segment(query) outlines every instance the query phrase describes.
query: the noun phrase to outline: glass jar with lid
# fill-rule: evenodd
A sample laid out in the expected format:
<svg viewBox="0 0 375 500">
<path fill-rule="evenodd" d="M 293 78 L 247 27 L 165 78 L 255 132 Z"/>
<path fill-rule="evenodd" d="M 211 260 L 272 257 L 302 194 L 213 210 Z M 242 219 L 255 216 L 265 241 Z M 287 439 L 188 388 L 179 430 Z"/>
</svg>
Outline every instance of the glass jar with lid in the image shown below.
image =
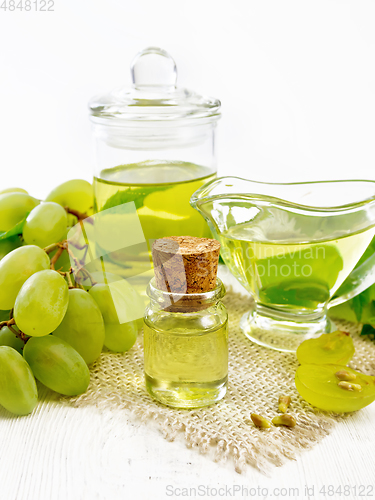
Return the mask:
<svg viewBox="0 0 375 500">
<path fill-rule="evenodd" d="M 152 47 L 144 50 L 135 57 L 131 66 L 131 72 L 133 84 L 130 88 L 121 88 L 92 99 L 89 104 L 95 142 L 95 165 L 94 182 L 95 208 L 97 212 L 130 202 L 134 203 L 146 242 L 143 252 L 136 251 L 126 257 L 126 266 L 117 252 L 118 265 L 115 271 L 125 277 L 142 274 L 150 270 L 151 248 L 153 240 L 166 236 L 175 235 L 209 236 L 209 230 L 204 220 L 189 204 L 190 196 L 206 182 L 213 179 L 216 174 L 215 139 L 216 124 L 220 116 L 220 100 L 201 96 L 188 90 L 176 87 L 177 72 L 175 62 L 166 51 Z"/>
</svg>

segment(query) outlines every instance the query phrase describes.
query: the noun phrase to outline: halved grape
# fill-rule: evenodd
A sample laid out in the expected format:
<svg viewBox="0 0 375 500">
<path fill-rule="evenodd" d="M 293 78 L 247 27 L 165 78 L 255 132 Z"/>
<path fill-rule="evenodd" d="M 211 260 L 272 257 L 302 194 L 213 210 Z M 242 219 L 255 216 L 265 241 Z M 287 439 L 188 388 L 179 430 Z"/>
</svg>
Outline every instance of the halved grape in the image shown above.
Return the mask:
<svg viewBox="0 0 375 500">
<path fill-rule="evenodd" d="M 341 331 L 336 331 L 331 333 L 322 335 L 315 339 L 310 339 L 305 341 L 300 344 L 297 350 L 297 355 L 298 361 L 302 364 L 340 364 L 344 365 L 348 363 L 354 354 L 355 350 L 352 338 L 351 338 L 349 333 Z"/>
<path fill-rule="evenodd" d="M 28 364 L 22 356 L 14 349 L 8 346 L 0 346 L 0 404 L 9 411 L 18 415 L 25 415 L 30 413 L 36 406 L 38 398 L 37 388 L 33 374 Z"/>
<path fill-rule="evenodd" d="M 83 358 L 87 364 L 90 364 L 100 356 L 103 346 L 105 335 L 104 321 L 100 310 L 94 299 L 85 291 L 81 289 L 71 289 L 69 292 L 69 303 L 67 311 L 61 323 L 53 334 L 69 343 Z"/>
<path fill-rule="evenodd" d="M 92 213 L 93 201 L 93 189 L 91 184 L 85 180 L 79 179 L 73 179 L 61 184 L 52 190 L 47 197 L 45 201 L 52 201 L 57 203 L 64 207 L 66 206 L 77 211 L 88 214 Z"/>
<path fill-rule="evenodd" d="M 13 309 L 17 295 L 25 281 L 36 272 L 49 269 L 50 265 L 50 261 L 48 255 L 39 247 L 32 245 L 28 245 L 16 249 L 7 254 L 0 262 L 0 309 L 4 310 Z"/>
<path fill-rule="evenodd" d="M 14 307 L 14 318 L 19 329 L 27 335 L 39 337 L 47 335 L 55 330 L 62 321 L 67 309 L 69 297 L 67 284 L 63 277 L 54 270 L 44 270 L 36 273 L 26 280 L 19 292 L 16 299 Z"/>
<path fill-rule="evenodd" d="M 43 337 L 30 339 L 26 344 L 24 350 L 24 357 L 29 364 L 36 378 L 46 386 L 51 389 L 61 394 L 69 396 L 77 395 L 86 391 L 90 380 L 90 374 L 86 363 L 76 350 L 63 340 L 50 335 Z"/>
<path fill-rule="evenodd" d="M 33 244 L 43 248 L 49 245 L 60 241 L 66 238 L 67 234 L 67 227 L 68 221 L 66 212 L 62 206 L 53 202 L 43 202 L 32 210 L 26 220 L 23 229 L 23 238 L 27 244 Z"/>
<path fill-rule="evenodd" d="M 375 377 L 365 375 L 345 366 L 334 364 L 320 365 L 316 365 L 303 364 L 297 369 L 295 380 L 296 387 L 300 395 L 308 402 L 312 405 L 323 410 L 339 413 L 350 412 L 358 410 L 372 403 L 375 399 Z M 346 389 L 339 386 L 340 378 L 335 374 L 344 371 L 356 376 L 354 380 L 349 383 L 356 386 L 355 390 Z"/>
<path fill-rule="evenodd" d="M 19 338 L 6 326 L 5 326 L 1 328 L 0 333 L 0 346 L 7 346 L 11 347 L 17 351 L 22 354 L 23 349 L 24 345 L 24 342 Z"/>
<path fill-rule="evenodd" d="M 0 195 L 0 232 L 8 231 L 24 218 L 33 208 L 39 204 L 39 201 L 25 193 L 13 192 Z"/>
<path fill-rule="evenodd" d="M 17 192 L 27 194 L 29 193 L 25 190 L 21 188 L 14 187 L 10 187 L 0 191 L 0 194 L 10 193 Z"/>
<path fill-rule="evenodd" d="M 126 280 L 113 282 L 110 286 L 107 284 L 97 284 L 90 289 L 89 293 L 94 299 L 98 305 L 103 315 L 105 327 L 105 336 L 104 345 L 109 349 L 116 352 L 121 352 L 129 350 L 134 344 L 136 340 L 138 331 L 138 324 L 137 320 L 143 318 L 143 302 L 137 293 Z M 130 318 L 127 322 L 127 316 Z"/>
<path fill-rule="evenodd" d="M 9 253 L 13 250 L 21 246 L 21 241 L 20 239 L 17 235 L 3 240 L 0 240 L 0 260 L 6 255 Z"/>
</svg>

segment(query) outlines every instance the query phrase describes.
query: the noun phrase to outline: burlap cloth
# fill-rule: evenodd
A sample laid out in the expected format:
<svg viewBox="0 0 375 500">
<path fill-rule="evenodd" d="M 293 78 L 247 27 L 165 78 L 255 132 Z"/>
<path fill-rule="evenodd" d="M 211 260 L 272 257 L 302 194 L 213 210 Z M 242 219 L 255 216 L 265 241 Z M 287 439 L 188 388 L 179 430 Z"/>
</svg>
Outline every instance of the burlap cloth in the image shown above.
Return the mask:
<svg viewBox="0 0 375 500">
<path fill-rule="evenodd" d="M 178 433 L 183 433 L 187 446 L 195 448 L 204 453 L 213 448 L 215 460 L 233 459 L 236 472 L 241 472 L 248 463 L 266 473 L 272 464 L 280 467 L 287 459 L 294 459 L 299 452 L 310 448 L 328 434 L 333 425 L 344 417 L 320 412 L 312 407 L 301 398 L 295 388 L 294 377 L 298 363 L 294 354 L 276 352 L 256 345 L 249 341 L 239 329 L 239 319 L 249 308 L 249 298 L 229 291 L 224 300 L 230 317 L 229 334 L 229 379 L 227 395 L 222 401 L 210 407 L 193 410 L 177 410 L 166 407 L 152 400 L 145 389 L 143 370 L 143 336 L 140 335 L 134 347 L 126 354 L 103 353 L 91 369 L 91 382 L 87 393 L 68 401 L 77 406 L 96 405 L 99 409 L 131 409 L 142 421 L 152 420 L 156 422 L 166 439 L 173 440 Z M 358 325 L 341 324 L 341 328 L 351 332 L 357 351 L 350 366 L 366 374 L 375 375 L 375 343 L 370 338 L 358 335 Z M 250 420 L 250 413 L 255 412 L 271 419 L 277 414 L 279 394 L 291 395 L 292 399 L 290 411 L 296 418 L 297 424 L 295 428 L 274 427 L 264 430 L 257 429 Z"/>
</svg>

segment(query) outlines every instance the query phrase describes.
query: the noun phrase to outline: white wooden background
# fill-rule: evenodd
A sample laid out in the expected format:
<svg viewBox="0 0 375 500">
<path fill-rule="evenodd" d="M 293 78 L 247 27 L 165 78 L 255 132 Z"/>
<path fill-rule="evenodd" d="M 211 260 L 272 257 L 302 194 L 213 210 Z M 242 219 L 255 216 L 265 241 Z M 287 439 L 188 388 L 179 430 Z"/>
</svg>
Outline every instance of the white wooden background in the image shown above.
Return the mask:
<svg viewBox="0 0 375 500">
<path fill-rule="evenodd" d="M 2 140 L 0 154 L 1 188 L 16 185 L 26 188 L 35 196 L 43 197 L 58 183 L 77 176 L 92 179 L 91 138 L 86 103 L 92 95 L 130 81 L 129 64 L 136 52 L 150 45 L 159 45 L 170 51 L 177 61 L 180 85 L 220 98 L 223 103 L 223 118 L 220 124 L 220 173 L 239 175 L 257 180 L 291 181 L 350 177 L 373 178 L 374 166 L 375 67 L 374 62 L 375 32 L 374 27 L 375 2 L 368 0 L 359 2 L 339 0 L 307 2 L 270 0 L 266 2 L 198 0 L 177 3 L 173 0 L 142 0 L 134 2 L 119 0 L 55 1 L 55 12 L 0 11 L 1 73 L 0 85 L 1 105 L 0 133 Z M 47 392 L 42 392 L 40 405 L 31 417 L 14 418 L 0 408 L 0 500 L 125 499 L 137 500 L 167 498 L 167 486 L 179 487 L 239 485 L 269 488 L 269 498 L 278 496 L 273 488 L 299 488 L 300 495 L 284 494 L 278 498 L 309 498 L 304 491 L 305 485 L 316 487 L 312 498 L 345 498 L 317 495 L 322 485 L 368 485 L 375 482 L 375 404 L 348 418 L 314 449 L 265 478 L 252 468 L 241 476 L 234 472 L 232 464 L 216 464 L 209 458 L 187 449 L 182 441 L 167 443 L 158 431 L 133 421 L 126 412 L 104 415 L 93 409 L 75 409 L 51 402 Z"/>
<path fill-rule="evenodd" d="M 230 498 L 229 494 L 222 496 L 225 490 L 215 492 L 214 488 L 247 488 L 249 493 L 241 489 L 236 492 L 229 490 L 235 498 L 336 499 L 375 498 L 375 403 L 338 423 L 330 435 L 312 450 L 305 452 L 295 461 L 291 461 L 281 468 L 274 468 L 268 478 L 250 467 L 241 475 L 236 473 L 232 462 L 216 463 L 208 456 L 186 447 L 181 436 L 175 442 L 167 442 L 153 424 L 142 424 L 126 411 L 102 412 L 95 408 L 74 408 L 61 404 L 53 393 L 39 385 L 41 402 L 32 415 L 24 417 L 14 417 L 0 407 L 0 500 L 154 500 L 172 498 Z M 183 496 L 184 488 L 196 488 L 197 495 Z M 334 485 L 336 493 L 332 496 L 328 495 L 328 485 Z M 344 485 L 351 486 L 350 495 L 344 496 Z M 199 495 L 198 487 L 207 492 L 205 496 Z M 326 486 L 326 495 L 318 492 Z M 362 493 L 359 489 L 362 484 L 365 488 Z M 341 485 L 342 494 L 337 490 Z M 309 494 L 304 489 L 310 487 Z"/>
<path fill-rule="evenodd" d="M 182 491 L 175 490 L 175 495 L 168 495 L 168 484 L 172 488 L 196 488 L 200 485 L 214 488 L 237 485 L 249 488 L 268 488 L 269 497 L 262 494 L 251 498 L 275 498 L 274 488 L 299 488 L 299 495 L 287 494 L 281 498 L 345 498 L 337 495 L 329 497 L 317 494 L 322 485 L 345 486 L 375 485 L 375 461 L 374 457 L 375 435 L 375 405 L 364 409 L 337 426 L 333 432 L 312 450 L 304 453 L 295 461 L 291 461 L 283 467 L 274 469 L 269 478 L 250 468 L 241 475 L 235 473 L 231 462 L 223 464 L 213 462 L 209 456 L 201 455 L 195 450 L 187 449 L 181 439 L 171 443 L 164 440 L 160 432 L 149 425 L 140 424 L 125 411 L 103 414 L 94 408 L 73 408 L 51 401 L 47 391 L 42 391 L 40 404 L 33 415 L 20 418 L 10 416 L 5 410 L 0 410 L 0 498 L 6 500 L 103 500 L 127 499 L 132 500 L 178 498 L 182 497 Z M 305 485 L 315 488 L 315 495 L 305 496 Z M 249 498 L 239 492 L 234 498 Z M 358 498 L 352 494 L 348 498 Z"/>
</svg>

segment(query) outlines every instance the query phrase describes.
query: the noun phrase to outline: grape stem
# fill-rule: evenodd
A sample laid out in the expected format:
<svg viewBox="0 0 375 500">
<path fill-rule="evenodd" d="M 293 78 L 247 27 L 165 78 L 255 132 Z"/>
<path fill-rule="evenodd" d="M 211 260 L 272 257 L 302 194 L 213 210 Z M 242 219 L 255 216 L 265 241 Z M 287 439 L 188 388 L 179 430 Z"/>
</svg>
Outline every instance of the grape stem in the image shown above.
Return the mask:
<svg viewBox="0 0 375 500">
<path fill-rule="evenodd" d="M 71 277 L 71 275 L 73 272 L 72 266 L 69 271 L 70 272 L 65 273 L 65 276 L 68 282 L 68 285 L 70 289 L 75 287 L 72 282 Z"/>
<path fill-rule="evenodd" d="M 72 266 L 69 271 L 65 272 L 58 270 L 57 271 L 58 273 L 67 279 L 68 283 L 69 290 L 70 289 L 77 288 L 73 283 L 70 276 L 73 272 Z"/>
<path fill-rule="evenodd" d="M 0 331 L 2 327 L 7 326 L 14 334 L 14 335 L 20 339 L 26 344 L 26 343 L 29 339 L 22 331 L 18 331 L 13 328 L 13 324 L 14 326 L 16 324 L 14 319 L 12 316 L 9 320 L 0 322 Z"/>
<path fill-rule="evenodd" d="M 47 254 L 49 254 L 58 248 L 59 248 L 60 244 L 61 243 L 53 243 L 43 249 Z"/>
<path fill-rule="evenodd" d="M 56 252 L 54 256 L 50 259 L 50 265 L 51 269 L 55 270 L 55 265 L 58 259 L 62 254 L 64 252 L 64 248 L 60 247 L 59 247 Z"/>
<path fill-rule="evenodd" d="M 87 243 L 82 244 L 84 245 L 79 244 L 79 241 L 81 236 L 83 232 L 82 221 L 80 221 L 78 225 L 77 223 L 72 229 L 69 234 L 69 243 L 72 247 L 73 246 L 79 250 L 82 250 L 88 247 Z M 75 234 L 71 236 L 70 237 L 71 232 L 74 228 L 75 230 Z"/>
<path fill-rule="evenodd" d="M 79 220 L 83 220 L 89 218 L 90 216 L 86 214 L 73 209 L 71 209 L 67 206 L 65 207 L 64 207 L 67 213 L 74 215 Z"/>
<path fill-rule="evenodd" d="M 71 258 L 73 259 L 74 263 L 77 267 L 76 272 L 75 270 L 75 275 L 81 274 L 83 279 L 87 278 L 89 279 L 92 286 L 97 284 L 95 283 L 97 283 L 88 271 L 82 265 L 69 247 L 67 239 L 61 243 L 64 244 L 64 250 L 66 250 Z M 71 267 L 71 271 L 73 272 L 73 270 Z"/>
<path fill-rule="evenodd" d="M 55 254 L 50 260 L 50 265 L 51 269 L 56 271 L 60 274 L 67 278 L 69 288 L 80 288 L 85 289 L 78 281 L 78 286 L 74 286 L 71 280 L 70 274 L 75 274 L 77 277 L 80 273 L 83 279 L 88 278 L 92 286 L 98 283 L 93 278 L 89 272 L 88 272 L 77 258 L 69 247 L 68 240 L 63 240 L 63 241 L 49 245 L 43 249 L 48 254 L 57 249 Z M 76 271 L 74 272 L 72 266 L 68 272 L 64 272 L 55 269 L 55 265 L 58 259 L 62 254 L 64 249 L 74 261 L 76 267 Z"/>
<path fill-rule="evenodd" d="M 76 273 L 75 271 L 76 276 L 80 273 L 82 274 L 83 280 L 86 276 L 90 281 L 92 286 L 98 283 L 93 279 L 91 275 L 81 264 L 76 257 L 72 251 L 68 246 L 67 242 L 66 240 L 66 244 L 65 249 L 73 260 L 76 266 L 77 266 Z"/>
</svg>

